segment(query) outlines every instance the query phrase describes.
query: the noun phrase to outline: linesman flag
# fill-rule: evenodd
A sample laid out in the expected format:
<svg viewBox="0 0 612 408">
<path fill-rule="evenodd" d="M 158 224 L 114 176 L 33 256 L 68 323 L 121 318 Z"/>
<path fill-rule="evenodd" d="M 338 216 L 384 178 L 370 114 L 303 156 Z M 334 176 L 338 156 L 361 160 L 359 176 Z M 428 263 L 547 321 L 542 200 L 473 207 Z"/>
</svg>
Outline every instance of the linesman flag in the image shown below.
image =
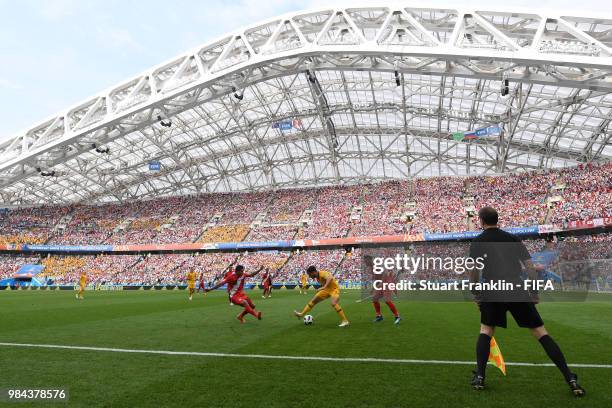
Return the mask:
<svg viewBox="0 0 612 408">
<path fill-rule="evenodd" d="M 501 370 L 504 376 L 506 375 L 506 369 L 505 362 L 500 349 L 494 337 L 492 337 L 490 343 L 490 353 L 488 358 L 488 362 L 491 363 Z"/>
</svg>

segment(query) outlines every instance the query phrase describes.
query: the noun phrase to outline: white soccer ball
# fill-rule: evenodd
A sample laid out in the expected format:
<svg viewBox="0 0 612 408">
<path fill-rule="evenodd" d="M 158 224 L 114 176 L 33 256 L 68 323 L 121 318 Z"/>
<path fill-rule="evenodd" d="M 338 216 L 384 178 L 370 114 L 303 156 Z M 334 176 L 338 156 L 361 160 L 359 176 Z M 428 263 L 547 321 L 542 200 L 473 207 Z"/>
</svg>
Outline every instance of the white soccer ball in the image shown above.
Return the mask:
<svg viewBox="0 0 612 408">
<path fill-rule="evenodd" d="M 313 316 L 311 315 L 305 315 L 303 318 L 304 324 L 307 325 L 312 325 L 313 323 Z"/>
</svg>

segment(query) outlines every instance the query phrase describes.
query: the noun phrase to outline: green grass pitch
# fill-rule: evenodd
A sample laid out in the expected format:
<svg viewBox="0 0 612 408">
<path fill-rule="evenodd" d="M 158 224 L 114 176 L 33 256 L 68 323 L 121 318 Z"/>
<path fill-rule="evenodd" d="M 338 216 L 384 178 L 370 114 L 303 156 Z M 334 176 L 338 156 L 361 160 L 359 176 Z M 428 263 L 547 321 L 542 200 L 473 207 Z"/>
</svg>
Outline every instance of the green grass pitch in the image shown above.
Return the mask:
<svg viewBox="0 0 612 408">
<path fill-rule="evenodd" d="M 489 366 L 486 391 L 478 393 L 469 387 L 472 365 L 297 360 L 124 353 L 105 351 L 0 346 L 0 388 L 68 388 L 71 406 L 155 407 L 168 406 L 243 407 L 513 407 L 612 407 L 612 368 L 575 368 L 588 395 L 579 401 L 573 397 L 555 367 L 509 366 L 506 378 L 494 366 Z M 234 318 L 240 308 L 228 306 L 227 297 L 220 291 L 205 296 L 198 294 L 189 302 L 184 291 L 87 292 L 85 301 L 77 301 L 72 291 L 0 291 L 0 342 L 105 347 L 109 348 L 274 355 L 472 361 L 479 324 L 476 306 L 470 303 L 397 302 L 404 320 L 397 328 L 383 305 L 386 321 L 374 325 L 371 303 L 357 303 L 358 292 L 344 291 L 341 303 L 351 321 L 351 327 L 339 329 L 337 316 L 327 301 L 313 309 L 314 325 L 306 326 L 290 315 L 293 309 L 300 309 L 310 297 L 294 291 L 276 291 L 271 299 L 262 300 L 258 290 L 248 292 L 265 316 L 260 322 L 249 316 L 243 326 Z M 593 295 L 585 303 L 549 303 L 540 305 L 540 311 L 551 334 L 560 345 L 570 363 L 612 365 L 612 295 Z M 496 337 L 507 362 L 549 363 L 544 351 L 528 332 L 518 328 L 510 318 L 510 328 L 498 330 Z M 43 406 L 40 402 L 17 406 Z"/>
</svg>

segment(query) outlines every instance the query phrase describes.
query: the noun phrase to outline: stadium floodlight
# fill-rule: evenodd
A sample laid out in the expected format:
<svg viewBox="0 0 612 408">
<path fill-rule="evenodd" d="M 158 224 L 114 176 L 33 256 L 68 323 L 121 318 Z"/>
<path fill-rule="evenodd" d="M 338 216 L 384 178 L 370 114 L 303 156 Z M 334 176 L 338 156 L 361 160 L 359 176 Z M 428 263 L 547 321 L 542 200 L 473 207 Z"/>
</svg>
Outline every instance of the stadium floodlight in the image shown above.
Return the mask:
<svg viewBox="0 0 612 408">
<path fill-rule="evenodd" d="M 506 78 L 502 80 L 501 91 L 501 96 L 507 96 L 509 93 L 509 80 Z"/>
<path fill-rule="evenodd" d="M 106 154 L 110 154 L 110 149 L 109 147 L 105 147 L 105 148 L 99 146 L 95 143 L 92 143 L 92 148 L 94 148 L 97 153 Z"/>
<path fill-rule="evenodd" d="M 238 92 L 237 88 L 234 86 L 232 86 L 232 89 L 233 95 L 237 100 L 242 101 L 244 97 L 244 96 L 243 92 Z"/>
<path fill-rule="evenodd" d="M 56 173 L 54 170 L 50 171 L 44 171 L 40 168 L 37 168 L 37 170 L 40 174 L 41 176 L 46 177 L 52 177 L 56 175 Z"/>
<path fill-rule="evenodd" d="M 314 84 L 316 82 L 316 78 L 313 73 L 309 70 L 306 71 L 306 72 L 309 82 Z"/>
<path fill-rule="evenodd" d="M 401 84 L 399 73 L 396 69 L 394 72 L 395 80 L 396 84 L 398 87 L 402 85 Z"/>
<path fill-rule="evenodd" d="M 172 123 L 170 119 L 163 120 L 165 119 L 160 115 L 158 115 L 157 118 L 162 127 L 171 127 L 172 125 Z"/>
</svg>

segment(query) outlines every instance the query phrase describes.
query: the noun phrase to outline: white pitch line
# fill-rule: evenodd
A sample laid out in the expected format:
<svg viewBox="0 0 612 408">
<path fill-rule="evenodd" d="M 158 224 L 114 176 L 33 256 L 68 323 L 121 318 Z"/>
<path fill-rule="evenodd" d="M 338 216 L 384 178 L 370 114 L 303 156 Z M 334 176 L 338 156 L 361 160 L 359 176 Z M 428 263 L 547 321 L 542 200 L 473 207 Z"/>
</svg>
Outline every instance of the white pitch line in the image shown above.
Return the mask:
<svg viewBox="0 0 612 408">
<path fill-rule="evenodd" d="M 384 363 L 407 364 L 427 364 L 450 365 L 474 365 L 475 361 L 437 360 L 374 358 L 307 356 L 271 355 L 204 352 L 175 351 L 159 350 L 131 349 L 63 345 L 16 343 L 8 343 L 0 342 L 0 346 L 60 349 L 113 352 L 120 353 L 133 353 L 167 355 L 199 356 L 208 357 L 241 358 L 254 359 L 291 360 L 316 361 L 343 362 Z M 549 363 L 506 362 L 506 365 L 511 366 L 552 367 L 555 364 Z M 572 367 L 591 368 L 612 368 L 612 364 L 568 364 Z"/>
</svg>

